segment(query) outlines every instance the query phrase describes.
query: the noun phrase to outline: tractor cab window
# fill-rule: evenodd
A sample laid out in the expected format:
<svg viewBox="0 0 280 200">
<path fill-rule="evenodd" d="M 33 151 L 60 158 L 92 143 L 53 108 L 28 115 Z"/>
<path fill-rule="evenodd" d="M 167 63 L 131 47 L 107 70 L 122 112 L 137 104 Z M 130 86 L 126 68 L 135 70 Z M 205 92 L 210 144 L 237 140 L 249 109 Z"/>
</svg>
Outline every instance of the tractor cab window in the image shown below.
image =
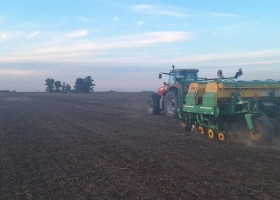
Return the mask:
<svg viewBox="0 0 280 200">
<path fill-rule="evenodd" d="M 169 84 L 172 85 L 175 83 L 175 73 L 173 72 L 171 72 L 169 76 Z"/>
<path fill-rule="evenodd" d="M 196 73 L 186 73 L 185 78 L 186 81 L 195 81 L 196 79 Z"/>
<path fill-rule="evenodd" d="M 185 71 L 181 70 L 183 71 L 174 71 L 170 72 L 169 79 L 169 84 L 172 85 L 176 83 L 177 84 L 179 83 L 175 80 L 178 78 L 183 78 L 185 81 L 186 85 L 190 85 L 188 84 L 197 80 L 197 73 L 195 72 L 189 72 Z"/>
<path fill-rule="evenodd" d="M 180 78 L 184 78 L 184 80 L 189 82 L 196 81 L 196 72 L 189 72 L 183 71 L 179 71 L 177 72 L 176 73 L 176 77 L 178 78 L 182 77 Z"/>
<path fill-rule="evenodd" d="M 185 81 L 185 72 L 183 71 L 177 71 L 176 74 L 176 78 L 183 78 Z M 175 83 L 180 84 L 178 82 Z"/>
</svg>

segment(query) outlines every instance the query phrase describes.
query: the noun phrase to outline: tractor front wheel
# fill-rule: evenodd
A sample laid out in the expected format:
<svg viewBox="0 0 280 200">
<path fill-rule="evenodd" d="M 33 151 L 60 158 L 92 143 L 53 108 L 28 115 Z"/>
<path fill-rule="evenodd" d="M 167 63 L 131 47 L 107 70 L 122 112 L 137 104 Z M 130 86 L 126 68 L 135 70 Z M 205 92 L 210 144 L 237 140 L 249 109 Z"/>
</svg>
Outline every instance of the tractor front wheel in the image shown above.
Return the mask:
<svg viewBox="0 0 280 200">
<path fill-rule="evenodd" d="M 178 90 L 176 89 L 172 89 L 166 93 L 164 100 L 164 110 L 167 117 L 172 118 L 177 118 L 177 110 L 179 105 L 178 98 Z"/>
<path fill-rule="evenodd" d="M 160 112 L 160 108 L 159 104 L 160 100 L 160 96 L 157 94 L 153 94 L 149 96 L 147 102 L 147 113 L 151 115 L 158 115 Z"/>
</svg>

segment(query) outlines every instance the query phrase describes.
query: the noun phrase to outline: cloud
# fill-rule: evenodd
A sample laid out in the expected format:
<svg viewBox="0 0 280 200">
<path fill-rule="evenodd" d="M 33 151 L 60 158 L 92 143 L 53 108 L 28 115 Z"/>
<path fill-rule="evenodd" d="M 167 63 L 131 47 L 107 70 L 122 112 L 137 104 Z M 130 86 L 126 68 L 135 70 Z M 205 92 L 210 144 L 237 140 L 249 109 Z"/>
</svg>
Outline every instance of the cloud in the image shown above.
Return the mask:
<svg viewBox="0 0 280 200">
<path fill-rule="evenodd" d="M 255 59 L 259 58 L 270 57 L 279 56 L 280 52 L 280 50 L 263 50 L 265 51 L 251 52 L 245 53 L 227 54 L 213 54 L 203 55 L 199 55 L 194 58 L 197 61 L 206 61 L 223 60 L 223 61 L 227 60 L 246 59 Z"/>
<path fill-rule="evenodd" d="M 166 8 L 164 7 L 155 6 L 151 5 L 142 4 L 138 5 L 134 5 L 133 7 L 133 11 L 136 12 L 146 14 L 156 15 L 163 16 L 183 17 L 186 17 L 186 15 L 182 13 L 179 12 L 178 9 L 173 8 L 170 6 Z"/>
<path fill-rule="evenodd" d="M 57 43 L 50 42 L 44 47 L 40 47 L 35 48 L 25 49 L 16 53 L 8 53 L 0 55 L 0 63 L 38 62 L 46 61 L 51 62 L 72 62 L 107 64 L 117 63 L 123 65 L 123 64 L 136 65 L 145 60 L 147 60 L 149 64 L 170 63 L 176 63 L 184 65 L 211 66 L 252 66 L 256 65 L 260 66 L 280 64 L 280 49 L 258 51 L 241 53 L 215 54 L 204 54 L 178 57 L 174 49 L 173 43 L 186 41 L 192 39 L 192 35 L 188 32 L 174 31 L 151 32 L 127 35 L 102 39 L 95 41 L 87 39 L 63 40 L 55 42 Z M 78 31 L 73 33 L 74 38 L 80 36 L 84 35 L 88 32 Z M 158 47 L 157 53 L 149 54 L 149 49 L 154 49 Z M 143 48 L 140 55 L 138 48 Z M 167 48 L 171 48 L 171 52 L 167 49 Z M 150 47 L 145 49 L 144 47 Z M 9 37 L 5 35 L 4 37 Z"/>
<path fill-rule="evenodd" d="M 81 30 L 79 31 L 75 31 L 69 34 L 68 33 L 68 38 L 76 38 L 83 37 L 87 35 L 88 35 L 88 31 L 86 30 Z"/>
<path fill-rule="evenodd" d="M 142 34 L 137 35 L 137 37 L 138 39 L 133 42 L 141 46 L 146 46 L 159 43 L 163 43 L 174 42 L 189 39 L 191 38 L 191 34 L 187 32 L 173 31 L 175 32 L 169 31 L 171 32 L 154 32 Z"/>
<path fill-rule="evenodd" d="M 141 4 L 139 5 L 134 5 L 133 7 L 133 11 L 139 13 L 143 14 L 147 14 L 161 16 L 181 17 L 228 17 L 233 18 L 242 17 L 239 15 L 237 15 L 229 13 L 209 12 L 200 12 L 193 10 L 185 8 L 181 8 L 172 6 L 157 6 L 145 4 Z"/>
<path fill-rule="evenodd" d="M 280 64 L 280 59 L 279 57 L 280 53 L 280 49 L 275 49 L 277 50 L 267 50 L 252 52 L 242 53 L 220 54 L 208 54 L 185 57 L 182 57 L 174 59 L 175 62 L 186 63 L 196 63 L 197 65 L 218 66 L 244 66 L 265 65 L 273 65 Z"/>
<path fill-rule="evenodd" d="M 3 40 L 7 40 L 8 39 L 8 35 L 7 32 L 2 32 L 1 35 L 1 39 Z"/>
<path fill-rule="evenodd" d="M 114 21 L 117 23 L 119 23 L 119 17 L 115 16 L 114 17 Z"/>
<path fill-rule="evenodd" d="M 16 38 L 22 35 L 22 33 L 20 32 L 1 32 L 0 35 L 0 41 L 3 40 L 1 41 L 6 41 L 11 39 Z"/>
<path fill-rule="evenodd" d="M 14 39 L 20 38 L 21 39 L 30 39 L 35 38 L 39 33 L 40 35 L 40 31 L 36 31 L 29 33 L 22 32 L 18 31 L 19 32 L 0 32 L 0 42 L 1 40 L 4 41 L 8 41 L 8 40 L 10 41 Z"/>
<path fill-rule="evenodd" d="M 90 21 L 90 19 L 85 17 L 79 17 L 77 18 L 83 21 Z"/>
<path fill-rule="evenodd" d="M 16 62 L 33 60 L 39 61 L 43 59 L 60 59 L 79 58 L 82 56 L 86 56 L 96 54 L 102 52 L 106 55 L 106 51 L 121 49 L 119 50 L 146 47 L 158 44 L 170 43 L 179 41 L 188 40 L 191 38 L 191 34 L 187 32 L 173 31 L 169 32 L 152 32 L 140 34 L 129 35 L 118 37 L 111 38 L 107 38 L 103 40 L 98 42 L 94 42 L 89 40 L 72 42 L 67 43 L 58 43 L 54 46 L 48 46 L 44 48 L 33 49 L 28 52 L 28 51 L 21 52 L 7 55 L 0 55 L 0 62 Z M 73 35 L 76 36 L 80 36 L 86 34 L 82 32 L 78 32 Z"/>
<path fill-rule="evenodd" d="M 198 68 L 200 77 L 216 77 L 216 71 L 221 68 L 226 76 L 230 76 L 234 74 L 238 68 L 243 68 L 244 74 L 241 79 L 244 80 L 259 79 L 261 80 L 269 78 L 279 80 L 278 74 L 280 61 L 279 55 L 280 49 L 266 50 L 253 52 L 222 54 L 206 54 L 186 57 L 176 58 L 176 55 L 170 57 L 159 55 L 144 53 L 140 54 L 136 53 L 125 53 L 121 56 L 118 52 L 113 52 L 114 56 L 106 55 L 94 57 L 96 53 L 89 53 L 91 59 L 84 59 L 81 55 L 76 53 L 77 60 L 73 59 L 74 52 L 68 53 L 69 58 L 62 60 L 54 59 L 66 55 L 54 54 L 47 55 L 43 54 L 4 56 L 0 56 L 0 85 L 6 89 L 21 91 L 35 91 L 39 90 L 42 91 L 45 89 L 44 80 L 49 77 L 68 82 L 72 87 L 76 77 L 84 77 L 91 74 L 98 85 L 95 89 L 101 91 L 113 89 L 109 87 L 119 82 L 114 89 L 133 91 L 149 90 L 157 87 L 156 77 L 158 72 L 163 70 L 165 71 L 170 69 L 172 64 L 175 64 L 176 68 Z M 152 84 L 145 84 L 141 86 L 136 86 L 135 82 L 143 80 L 146 79 Z M 142 34 L 142 38 L 153 38 L 156 34 Z M 118 81 L 126 79 L 126 86 Z M 2 58 L 10 59 L 10 63 L 6 63 Z M 12 77 L 17 77 L 16 81 L 9 82 Z M 115 73 L 108 73 L 108 70 Z M 29 68 L 33 65 L 33 69 Z"/>
<path fill-rule="evenodd" d="M 26 37 L 29 39 L 31 39 L 35 37 L 39 34 L 40 34 L 40 31 L 35 31 L 31 33 Z"/>
<path fill-rule="evenodd" d="M 242 16 L 234 14 L 228 13 L 222 13 L 212 12 L 207 14 L 205 14 L 213 17 L 224 17 L 237 18 L 242 17 Z"/>
<path fill-rule="evenodd" d="M 137 10 L 149 10 L 153 9 L 153 6 L 149 5 L 134 5 L 134 9 Z"/>
<path fill-rule="evenodd" d="M 14 70 L 10 69 L 11 70 L 0 70 L 0 76 L 27 76 L 37 74 L 34 70 L 22 70 L 18 69 Z"/>
<path fill-rule="evenodd" d="M 199 13 L 197 12 L 195 13 L 189 14 L 186 16 L 191 17 L 213 17 L 211 18 L 220 17 L 234 18 L 238 18 L 242 17 L 242 16 L 234 14 L 229 13 L 225 13 L 211 12 L 203 12 Z"/>
</svg>

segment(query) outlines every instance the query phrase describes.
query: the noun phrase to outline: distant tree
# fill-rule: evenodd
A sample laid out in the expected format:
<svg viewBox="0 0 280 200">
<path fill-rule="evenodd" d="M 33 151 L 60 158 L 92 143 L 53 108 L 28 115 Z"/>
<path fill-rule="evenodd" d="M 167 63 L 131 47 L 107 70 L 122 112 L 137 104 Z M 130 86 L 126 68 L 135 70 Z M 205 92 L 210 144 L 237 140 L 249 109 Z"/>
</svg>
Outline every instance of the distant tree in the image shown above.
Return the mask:
<svg viewBox="0 0 280 200">
<path fill-rule="evenodd" d="M 85 92 L 88 92 L 86 93 L 91 92 L 92 92 L 95 85 L 93 82 L 94 80 L 90 77 L 92 76 L 88 76 L 84 79 L 85 81 Z"/>
<path fill-rule="evenodd" d="M 54 90 L 54 84 L 55 80 L 51 78 L 48 78 L 44 81 L 46 81 L 45 85 L 47 86 L 46 91 L 51 92 L 55 91 Z"/>
<path fill-rule="evenodd" d="M 60 90 L 61 87 L 62 89 L 62 85 L 60 81 L 55 81 L 54 84 L 56 93 L 57 92 L 61 91 Z"/>
<path fill-rule="evenodd" d="M 1 93 L 10 93 L 10 90 L 0 90 Z"/>
<path fill-rule="evenodd" d="M 71 91 L 71 87 L 70 84 L 65 84 L 67 83 L 63 82 L 62 87 L 62 92 L 70 92 Z"/>
<path fill-rule="evenodd" d="M 66 91 L 69 92 L 71 91 L 71 87 L 70 84 L 66 84 Z"/>
<path fill-rule="evenodd" d="M 62 91 L 65 92 L 66 92 L 66 86 L 65 82 L 63 82 L 62 87 Z"/>
<path fill-rule="evenodd" d="M 75 84 L 74 89 L 75 87 L 76 92 L 82 92 L 89 93 L 91 90 L 92 92 L 95 85 L 93 82 L 95 80 L 91 79 L 91 76 L 87 76 L 87 77 L 83 79 L 84 78 L 77 78 Z"/>
<path fill-rule="evenodd" d="M 82 92 L 84 91 L 84 79 L 80 78 L 77 78 L 75 84 L 74 89 L 75 87 L 76 92 L 79 92 L 77 93 Z"/>
</svg>

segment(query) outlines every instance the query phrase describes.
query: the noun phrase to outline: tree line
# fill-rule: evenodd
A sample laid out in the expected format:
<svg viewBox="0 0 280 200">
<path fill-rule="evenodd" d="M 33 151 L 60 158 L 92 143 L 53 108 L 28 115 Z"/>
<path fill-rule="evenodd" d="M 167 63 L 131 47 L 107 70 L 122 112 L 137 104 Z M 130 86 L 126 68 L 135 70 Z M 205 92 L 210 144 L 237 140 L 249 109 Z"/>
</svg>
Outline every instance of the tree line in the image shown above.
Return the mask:
<svg viewBox="0 0 280 200">
<path fill-rule="evenodd" d="M 12 91 L 8 90 L 0 90 L 0 93 L 10 93 Z M 12 92 L 16 92 L 14 89 Z"/>
<path fill-rule="evenodd" d="M 65 82 L 61 83 L 61 81 L 55 81 L 55 80 L 51 78 L 47 78 L 45 81 L 46 89 L 47 92 L 70 92 L 87 93 L 92 92 L 96 84 L 92 83 L 95 81 L 90 77 L 92 76 L 88 76 L 84 78 L 77 78 L 73 89 L 72 90 L 70 84 L 66 84 Z"/>
</svg>

